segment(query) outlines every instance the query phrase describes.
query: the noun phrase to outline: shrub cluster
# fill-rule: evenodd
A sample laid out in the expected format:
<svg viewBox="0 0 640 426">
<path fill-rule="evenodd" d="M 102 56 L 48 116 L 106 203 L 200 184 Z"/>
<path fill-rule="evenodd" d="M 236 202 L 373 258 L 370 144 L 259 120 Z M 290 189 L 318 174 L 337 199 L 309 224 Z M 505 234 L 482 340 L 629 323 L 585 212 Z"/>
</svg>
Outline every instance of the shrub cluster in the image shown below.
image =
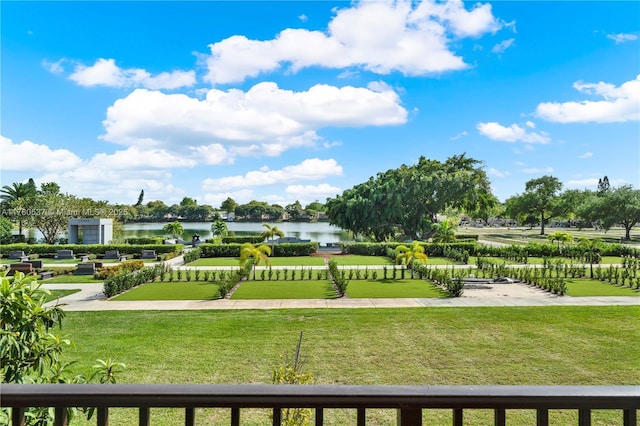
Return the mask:
<svg viewBox="0 0 640 426">
<path fill-rule="evenodd" d="M 134 271 L 129 271 L 121 269 L 120 273 L 105 279 L 103 289 L 104 294 L 108 297 L 112 297 L 125 291 L 142 284 L 153 281 L 157 278 L 160 277 L 165 267 L 165 263 L 159 263 L 149 269 L 149 267 Z"/>
<path fill-rule="evenodd" d="M 104 267 L 99 270 L 94 274 L 94 278 L 101 280 L 104 280 L 108 278 L 113 277 L 122 273 L 134 272 L 144 268 L 144 261 L 140 260 L 131 260 L 133 261 L 128 261 L 108 267 Z"/>
<path fill-rule="evenodd" d="M 184 251 L 184 245 L 180 244 L 173 245 L 157 244 L 143 244 L 139 245 L 123 244 L 63 244 L 59 245 L 37 244 L 32 245 L 21 243 L 17 244 L 0 245 L 0 254 L 7 257 L 11 251 L 23 251 L 30 256 L 33 254 L 46 255 L 50 255 L 54 254 L 59 250 L 73 250 L 74 254 L 84 253 L 98 255 L 104 255 L 105 251 L 116 250 L 123 254 L 139 254 L 143 250 L 154 250 L 159 254 L 174 252 L 181 253 Z"/>
<path fill-rule="evenodd" d="M 318 248 L 318 242 L 310 242 L 308 243 L 291 243 L 275 244 L 272 252 L 272 256 L 277 257 L 307 256 L 316 252 Z M 242 244 L 237 243 L 223 244 L 218 244 L 204 243 L 199 246 L 201 253 L 201 257 L 205 258 L 214 257 L 240 257 L 241 248 Z"/>
<path fill-rule="evenodd" d="M 339 297 L 345 296 L 347 290 L 348 282 L 345 278 L 343 271 L 338 270 L 337 262 L 334 260 L 330 260 L 328 266 L 330 276 L 337 289 Z"/>
<path fill-rule="evenodd" d="M 389 242 L 385 243 L 340 243 L 341 250 L 345 254 L 349 254 L 371 256 L 389 256 L 390 250 L 395 250 L 397 246 L 403 244 L 398 242 Z M 462 250 L 466 250 L 471 255 L 475 255 L 479 246 L 474 242 L 444 243 L 433 243 L 421 242 L 427 256 L 438 257 L 444 256 L 445 249 L 453 247 Z"/>
<path fill-rule="evenodd" d="M 163 244 L 164 237 L 130 237 L 126 239 L 125 238 L 125 243 L 133 245 L 150 244 Z"/>
<path fill-rule="evenodd" d="M 252 235 L 248 236 L 226 236 L 222 238 L 222 243 L 227 244 L 242 244 L 246 243 L 257 244 L 261 243 L 265 240 L 264 236 L 256 235 Z"/>
<path fill-rule="evenodd" d="M 415 266 L 416 272 L 421 279 L 429 280 L 441 287 L 453 297 L 458 297 L 462 296 L 464 287 L 464 277 L 466 272 L 462 270 L 458 270 L 442 268 L 431 268 L 427 265 L 419 264 Z"/>
<path fill-rule="evenodd" d="M 185 252 L 184 257 L 184 261 L 185 263 L 189 263 L 201 258 L 202 252 L 201 248 L 197 248 L 192 250 Z"/>
<path fill-rule="evenodd" d="M 248 277 L 253 267 L 253 261 L 250 259 L 245 262 L 243 266 L 224 277 L 221 276 L 221 280 L 219 284 L 218 290 L 218 294 L 219 298 L 223 298 L 242 280 Z"/>
<path fill-rule="evenodd" d="M 469 258 L 470 256 L 468 251 L 464 249 L 458 247 L 452 246 L 448 246 L 444 248 L 444 256 L 449 259 L 465 264 L 468 264 Z"/>
</svg>

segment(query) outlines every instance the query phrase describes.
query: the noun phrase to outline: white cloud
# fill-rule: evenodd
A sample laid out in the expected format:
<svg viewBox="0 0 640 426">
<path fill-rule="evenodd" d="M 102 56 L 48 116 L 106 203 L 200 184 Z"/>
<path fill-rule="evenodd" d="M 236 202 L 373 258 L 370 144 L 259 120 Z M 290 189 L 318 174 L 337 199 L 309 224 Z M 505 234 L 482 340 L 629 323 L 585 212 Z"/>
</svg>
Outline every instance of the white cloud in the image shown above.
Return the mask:
<svg viewBox="0 0 640 426">
<path fill-rule="evenodd" d="M 465 131 L 463 131 L 452 137 L 450 137 L 450 140 L 457 140 L 463 137 L 468 135 L 469 134 Z"/>
<path fill-rule="evenodd" d="M 302 22 L 306 22 L 308 21 L 308 17 L 304 14 L 302 14 L 298 16 L 298 19 Z"/>
<path fill-rule="evenodd" d="M 275 71 L 287 64 L 293 72 L 307 67 L 344 68 L 357 66 L 376 73 L 383 74 L 398 71 L 406 75 L 422 75 L 462 69 L 468 66 L 461 57 L 455 55 L 448 47 L 452 40 L 468 37 L 478 37 L 489 32 L 496 32 L 503 24 L 493 17 L 490 4 L 476 4 L 468 11 L 462 1 L 454 0 L 443 4 L 426 1 L 413 5 L 410 1 L 376 2 L 363 1 L 350 8 L 338 9 L 329 24 L 327 32 L 298 29 L 284 29 L 272 40 L 251 40 L 243 36 L 236 35 L 210 45 L 211 54 L 206 60 L 208 72 L 204 79 L 212 83 L 230 83 L 243 81 L 246 77 L 256 77 L 261 73 Z"/>
<path fill-rule="evenodd" d="M 536 127 L 535 123 L 531 121 L 527 121 L 525 124 L 526 126 L 530 128 L 534 128 Z"/>
<path fill-rule="evenodd" d="M 341 193 L 343 191 L 338 187 L 332 186 L 328 184 L 324 183 L 317 185 L 290 185 L 286 187 L 285 192 L 290 195 L 296 198 L 301 198 L 307 200 L 321 199 L 329 197 L 333 197 L 337 194 Z"/>
<path fill-rule="evenodd" d="M 487 172 L 489 175 L 494 176 L 500 178 L 504 178 L 510 176 L 510 172 L 506 171 L 501 171 L 494 168 L 490 168 Z"/>
<path fill-rule="evenodd" d="M 36 169 L 40 172 L 51 172 L 72 169 L 79 166 L 82 162 L 82 159 L 72 152 L 65 149 L 52 149 L 46 145 L 38 144 L 28 141 L 24 141 L 20 143 L 13 143 L 10 139 L 0 135 L 0 152 L 2 152 L 2 162 L 1 169 L 7 171 L 31 171 Z"/>
<path fill-rule="evenodd" d="M 568 189 L 596 189 L 600 178 L 586 178 L 584 179 L 580 179 L 570 180 L 564 183 L 564 186 Z M 619 186 L 627 184 L 628 182 L 622 179 L 611 179 L 610 182 L 611 186 Z"/>
<path fill-rule="evenodd" d="M 638 36 L 634 34 L 626 33 L 619 33 L 615 34 L 607 34 L 607 38 L 614 40 L 616 44 L 622 43 L 630 41 L 634 41 L 638 39 Z"/>
<path fill-rule="evenodd" d="M 232 163 L 234 155 L 262 155 L 275 156 L 292 147 L 312 146 L 323 140 L 316 135 L 317 130 L 324 127 L 352 127 L 393 125 L 405 123 L 407 119 L 407 112 L 400 104 L 399 96 L 388 86 L 378 83 L 372 86 L 375 90 L 350 86 L 338 87 L 318 84 L 303 92 L 280 89 L 275 83 L 266 82 L 255 85 L 246 92 L 238 89 L 223 91 L 215 89 L 209 91 L 204 99 L 193 98 L 183 94 L 168 94 L 138 88 L 126 97 L 118 100 L 107 110 L 107 119 L 103 122 L 106 132 L 102 138 L 108 141 L 129 146 L 166 149 L 175 152 L 193 151 L 201 153 L 201 160 L 208 164 Z"/>
<path fill-rule="evenodd" d="M 523 128 L 516 124 L 506 127 L 496 122 L 487 122 L 485 123 L 478 123 L 477 128 L 480 134 L 494 140 L 509 142 L 515 142 L 520 141 L 528 143 L 539 143 L 544 144 L 549 143 L 551 139 L 546 132 L 528 132 Z"/>
<path fill-rule="evenodd" d="M 51 62 L 47 60 L 43 60 L 42 63 L 43 67 L 53 74 L 61 74 L 65 71 L 64 70 L 63 64 L 68 61 L 67 60 L 66 58 L 63 58 L 59 60 L 54 62 Z"/>
<path fill-rule="evenodd" d="M 268 170 L 262 169 L 258 171 L 251 171 L 242 176 L 233 176 L 216 179 L 206 179 L 203 183 L 203 187 L 207 190 L 253 187 L 300 181 L 301 180 L 314 180 L 323 179 L 330 176 L 338 176 L 342 175 L 342 168 L 334 159 L 322 160 L 315 158 L 305 160 L 299 164 L 291 166 L 287 166 L 279 170 Z"/>
<path fill-rule="evenodd" d="M 612 84 L 603 82 L 595 83 L 584 83 L 580 81 L 573 84 L 574 88 L 581 92 L 602 98 L 602 100 L 593 101 L 589 100 L 568 102 L 563 103 L 553 102 L 540 103 L 535 111 L 537 116 L 549 121 L 564 123 L 583 122 L 596 122 L 600 123 L 634 121 L 640 120 L 640 74 L 633 80 L 627 81 L 618 87 Z"/>
<path fill-rule="evenodd" d="M 130 87 L 142 87 L 150 89 L 173 89 L 192 86 L 196 83 L 195 71 L 181 71 L 177 70 L 170 73 L 164 72 L 153 76 L 144 69 L 135 68 L 123 69 L 117 66 L 114 59 L 108 59 L 100 58 L 91 66 L 87 66 L 80 64 L 75 67 L 74 72 L 68 77 L 80 86 L 103 86 L 123 88 Z"/>
<path fill-rule="evenodd" d="M 536 174 L 551 173 L 555 170 L 551 167 L 547 167 L 545 168 L 525 168 L 521 170 L 523 173 L 532 174 Z"/>
<path fill-rule="evenodd" d="M 584 159 L 589 158 L 593 156 L 593 153 L 591 152 L 586 152 L 582 154 L 577 158 Z"/>
<path fill-rule="evenodd" d="M 502 41 L 493 46 L 492 51 L 494 53 L 501 53 L 508 49 L 508 48 L 512 46 L 515 41 L 515 39 L 514 38 L 510 38 Z"/>
<path fill-rule="evenodd" d="M 223 201 L 224 201 L 228 198 L 231 198 L 240 204 L 243 204 L 248 202 L 255 198 L 253 190 L 249 189 L 242 189 L 242 190 L 226 192 L 210 192 L 205 193 L 204 198 L 204 203 L 210 205 L 215 208 L 219 208 Z M 215 191 L 215 188 L 210 188 L 211 191 Z M 260 200 L 264 199 L 261 195 Z"/>
</svg>

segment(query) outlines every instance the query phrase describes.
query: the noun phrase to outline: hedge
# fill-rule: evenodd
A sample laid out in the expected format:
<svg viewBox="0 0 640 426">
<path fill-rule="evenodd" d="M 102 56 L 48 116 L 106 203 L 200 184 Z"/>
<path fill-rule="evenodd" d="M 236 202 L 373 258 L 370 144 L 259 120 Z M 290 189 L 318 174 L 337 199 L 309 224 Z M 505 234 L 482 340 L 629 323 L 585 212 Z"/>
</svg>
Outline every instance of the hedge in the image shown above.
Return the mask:
<svg viewBox="0 0 640 426">
<path fill-rule="evenodd" d="M 89 254 L 102 255 L 109 250 L 117 250 L 122 254 L 140 254 L 142 250 L 155 250 L 157 254 L 164 254 L 174 252 L 181 254 L 184 250 L 184 245 L 180 244 L 143 244 L 139 245 L 121 244 L 63 244 L 59 245 L 39 244 L 32 245 L 23 243 L 0 245 L 0 253 L 3 257 L 8 256 L 11 251 L 24 251 L 25 255 L 36 254 L 42 255 L 47 254 L 54 254 L 59 250 L 73 250 L 74 254 L 86 253 Z"/>
<path fill-rule="evenodd" d="M 266 239 L 262 236 L 258 235 L 253 235 L 249 236 L 226 236 L 222 238 L 222 243 L 227 244 L 236 244 L 234 243 L 241 244 L 246 243 L 257 244 L 261 243 Z"/>
<path fill-rule="evenodd" d="M 134 245 L 139 244 L 162 244 L 164 239 L 163 237 L 130 237 L 125 240 L 125 243 Z"/>
<path fill-rule="evenodd" d="M 404 243 L 394 242 L 386 243 L 340 243 L 343 254 L 349 254 L 371 256 L 387 256 L 387 249 L 394 249 Z M 472 242 L 448 243 L 429 243 L 423 242 L 420 244 L 424 247 L 426 256 L 440 257 L 445 256 L 445 249 L 449 247 L 468 252 L 470 255 L 474 255 L 478 247 L 478 243 Z"/>
<path fill-rule="evenodd" d="M 310 242 L 308 243 L 289 243 L 275 244 L 272 248 L 272 257 L 283 257 L 306 256 L 316 252 L 318 248 L 318 242 Z M 227 244 L 219 244 L 203 243 L 198 246 L 201 252 L 201 257 L 205 258 L 210 257 L 239 257 L 242 244 L 237 243 Z"/>
</svg>

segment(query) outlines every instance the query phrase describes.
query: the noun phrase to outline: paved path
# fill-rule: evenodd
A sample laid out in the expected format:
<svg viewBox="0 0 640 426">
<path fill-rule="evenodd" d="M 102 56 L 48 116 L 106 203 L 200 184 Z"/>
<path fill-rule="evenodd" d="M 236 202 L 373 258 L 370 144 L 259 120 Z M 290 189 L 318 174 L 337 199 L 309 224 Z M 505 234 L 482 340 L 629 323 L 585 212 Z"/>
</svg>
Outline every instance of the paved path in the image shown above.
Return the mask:
<svg viewBox="0 0 640 426">
<path fill-rule="evenodd" d="M 138 310 L 204 310 L 249 309 L 324 308 L 395 308 L 418 307 L 461 307 L 484 306 L 579 306 L 640 305 L 640 297 L 584 297 L 556 296 L 541 290 L 521 284 L 496 284 L 484 289 L 475 289 L 465 290 L 465 294 L 458 298 L 434 299 L 428 298 L 358 299 L 343 298 L 337 299 L 296 299 L 274 300 L 228 300 L 192 301 L 107 301 L 102 291 L 102 284 L 44 284 L 45 289 L 80 289 L 81 291 L 52 302 L 49 304 L 62 303 L 65 311 Z"/>
</svg>

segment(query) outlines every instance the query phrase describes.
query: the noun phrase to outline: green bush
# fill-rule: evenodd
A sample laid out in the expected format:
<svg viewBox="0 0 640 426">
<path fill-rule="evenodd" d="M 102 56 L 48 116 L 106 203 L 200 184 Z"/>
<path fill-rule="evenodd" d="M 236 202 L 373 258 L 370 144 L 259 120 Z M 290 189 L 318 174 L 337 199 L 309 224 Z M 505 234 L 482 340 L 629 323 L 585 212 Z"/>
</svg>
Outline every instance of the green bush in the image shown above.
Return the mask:
<svg viewBox="0 0 640 426">
<path fill-rule="evenodd" d="M 308 243 L 283 243 L 274 245 L 272 255 L 275 257 L 284 257 L 303 256 L 307 256 L 317 252 L 318 248 L 318 242 L 310 242 Z"/>
<path fill-rule="evenodd" d="M 222 238 L 222 243 L 227 244 L 242 244 L 246 243 L 257 244 L 261 243 L 266 239 L 262 236 L 258 235 L 253 235 L 249 236 L 226 236 Z"/>
<path fill-rule="evenodd" d="M 163 237 L 130 237 L 125 240 L 125 243 L 133 245 L 148 244 L 162 244 L 164 239 Z"/>
<path fill-rule="evenodd" d="M 105 251 L 115 250 L 119 251 L 121 255 L 132 254 L 139 254 L 143 250 L 155 250 L 157 254 L 162 254 L 174 252 L 180 254 L 184 251 L 184 245 L 180 244 L 173 245 L 171 244 L 142 244 L 138 245 L 124 244 L 63 244 L 59 245 L 39 244 L 29 244 L 19 243 L 0 246 L 0 254 L 4 256 L 8 255 L 12 251 L 23 251 L 28 255 L 34 254 L 43 255 L 50 255 L 54 254 L 59 250 L 72 250 L 76 255 L 81 253 L 99 255 L 104 255 Z"/>
<path fill-rule="evenodd" d="M 402 243 L 396 242 L 390 242 L 386 243 L 340 243 L 343 254 L 348 254 L 370 256 L 387 256 L 391 252 L 388 250 L 393 250 Z M 440 257 L 444 256 L 445 248 L 455 248 L 463 251 L 467 251 L 470 255 L 475 255 L 479 246 L 474 242 L 446 243 L 433 243 L 421 242 L 427 256 Z"/>
<path fill-rule="evenodd" d="M 104 294 L 108 297 L 112 297 L 125 291 L 142 284 L 153 281 L 157 278 L 161 276 L 165 267 L 164 263 L 160 263 L 151 268 L 144 268 L 136 271 L 132 271 L 122 268 L 118 274 L 107 278 L 104 282 L 103 289 Z"/>
</svg>

